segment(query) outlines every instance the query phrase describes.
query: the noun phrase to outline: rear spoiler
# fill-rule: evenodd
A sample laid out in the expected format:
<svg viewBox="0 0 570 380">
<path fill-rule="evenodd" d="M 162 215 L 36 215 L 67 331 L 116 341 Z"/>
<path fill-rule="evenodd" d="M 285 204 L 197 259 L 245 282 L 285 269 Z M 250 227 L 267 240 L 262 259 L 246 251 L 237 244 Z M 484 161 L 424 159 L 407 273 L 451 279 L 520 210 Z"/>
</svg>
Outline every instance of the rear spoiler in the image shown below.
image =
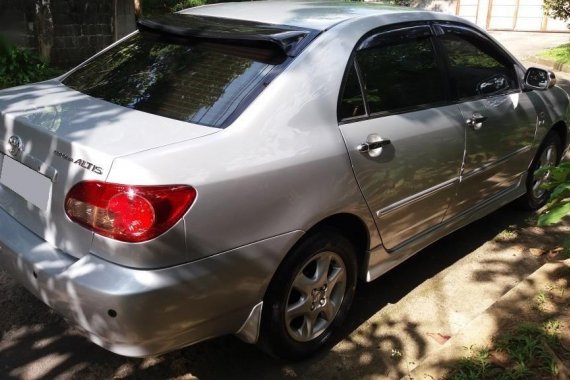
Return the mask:
<svg viewBox="0 0 570 380">
<path fill-rule="evenodd" d="M 240 47 L 267 50 L 275 54 L 281 55 L 283 59 L 296 56 L 306 44 L 300 44 L 308 35 L 316 36 L 317 32 L 311 29 L 291 28 L 293 27 L 259 23 L 248 21 L 227 19 L 178 13 L 166 15 L 156 19 L 141 19 L 137 21 L 137 27 L 142 34 L 177 43 L 200 43 L 230 45 L 234 47 Z"/>
</svg>

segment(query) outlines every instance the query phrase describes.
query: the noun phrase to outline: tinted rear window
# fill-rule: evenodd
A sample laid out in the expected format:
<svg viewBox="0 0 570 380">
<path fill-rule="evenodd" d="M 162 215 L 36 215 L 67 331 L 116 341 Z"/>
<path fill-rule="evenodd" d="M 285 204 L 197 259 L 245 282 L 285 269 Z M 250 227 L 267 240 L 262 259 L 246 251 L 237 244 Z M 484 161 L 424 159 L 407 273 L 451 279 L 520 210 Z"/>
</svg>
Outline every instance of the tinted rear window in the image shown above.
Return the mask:
<svg viewBox="0 0 570 380">
<path fill-rule="evenodd" d="M 86 94 L 121 106 L 178 120 L 214 127 L 222 127 L 227 119 L 237 111 L 242 101 L 259 89 L 275 65 L 268 64 L 240 52 L 231 47 L 214 48 L 198 45 L 183 45 L 149 39 L 137 34 L 95 58 L 81 67 L 66 78 L 62 83 L 76 90 Z"/>
</svg>

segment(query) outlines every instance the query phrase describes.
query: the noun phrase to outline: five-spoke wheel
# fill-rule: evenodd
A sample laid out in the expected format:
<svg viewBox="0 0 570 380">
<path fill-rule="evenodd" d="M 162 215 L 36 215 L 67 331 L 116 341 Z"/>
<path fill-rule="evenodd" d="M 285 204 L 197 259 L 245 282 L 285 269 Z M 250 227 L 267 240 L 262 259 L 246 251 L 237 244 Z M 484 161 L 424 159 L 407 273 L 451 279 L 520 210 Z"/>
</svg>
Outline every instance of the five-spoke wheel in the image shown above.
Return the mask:
<svg viewBox="0 0 570 380">
<path fill-rule="evenodd" d="M 345 319 L 354 294 L 356 283 L 356 252 L 351 242 L 339 232 L 329 227 L 309 234 L 305 237 L 291 250 L 278 269 L 268 289 L 264 300 L 260 338 L 259 343 L 262 348 L 274 356 L 292 359 L 303 359 L 334 341 L 335 336 Z"/>
<path fill-rule="evenodd" d="M 285 314 L 285 321 L 288 332 L 293 339 L 300 342 L 307 342 L 321 335 L 335 318 L 343 301 L 346 288 L 346 270 L 344 262 L 340 256 L 333 252 L 326 251 L 317 254 L 307 261 L 292 283 L 289 292 Z"/>
</svg>

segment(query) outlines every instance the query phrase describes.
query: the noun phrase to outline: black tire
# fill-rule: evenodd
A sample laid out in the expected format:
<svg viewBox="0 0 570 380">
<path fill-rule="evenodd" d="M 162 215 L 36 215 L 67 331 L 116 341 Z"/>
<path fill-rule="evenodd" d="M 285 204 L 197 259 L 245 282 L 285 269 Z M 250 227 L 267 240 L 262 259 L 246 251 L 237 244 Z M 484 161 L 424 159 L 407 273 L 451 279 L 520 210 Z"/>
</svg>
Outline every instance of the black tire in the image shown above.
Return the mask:
<svg viewBox="0 0 570 380">
<path fill-rule="evenodd" d="M 547 203 L 550 196 L 550 192 L 545 190 L 543 191 L 535 191 L 535 187 L 538 181 L 535 177 L 535 173 L 542 165 L 543 156 L 548 149 L 554 149 L 555 157 L 552 161 L 557 165 L 560 163 L 562 152 L 562 142 L 558 133 L 551 131 L 547 135 L 543 141 L 534 158 L 528 171 L 526 182 L 526 193 L 518 201 L 518 205 L 525 210 L 531 210 L 531 211 L 539 209 Z"/>
<path fill-rule="evenodd" d="M 303 238 L 288 254 L 277 270 L 269 286 L 264 299 L 259 345 L 263 350 L 275 357 L 293 360 L 300 360 L 308 357 L 334 342 L 342 325 L 346 318 L 354 296 L 357 278 L 357 264 L 354 247 L 349 240 L 333 229 L 324 229 Z M 294 305 L 304 305 L 298 308 L 304 310 L 300 316 L 290 317 L 296 313 L 291 312 Z M 344 265 L 346 283 L 342 286 L 341 270 Z M 327 268 L 326 275 L 320 276 L 317 268 Z M 307 282 L 319 278 L 326 282 L 324 286 L 317 286 L 323 282 Z M 336 313 L 330 312 L 337 307 Z M 330 258 L 330 265 L 325 263 Z M 338 303 L 341 293 L 343 298 Z M 315 323 L 308 323 L 315 318 Z M 306 291 L 316 286 L 312 291 Z"/>
</svg>

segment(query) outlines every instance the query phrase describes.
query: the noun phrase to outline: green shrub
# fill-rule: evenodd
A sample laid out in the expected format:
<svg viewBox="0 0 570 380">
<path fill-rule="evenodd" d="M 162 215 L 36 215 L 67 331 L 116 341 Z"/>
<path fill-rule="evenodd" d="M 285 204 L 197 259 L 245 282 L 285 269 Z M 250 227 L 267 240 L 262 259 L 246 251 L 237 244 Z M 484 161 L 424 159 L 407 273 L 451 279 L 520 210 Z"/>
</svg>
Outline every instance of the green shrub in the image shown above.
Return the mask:
<svg viewBox="0 0 570 380">
<path fill-rule="evenodd" d="M 5 39 L 0 36 L 0 88 L 11 87 L 24 84 L 41 81 L 57 76 L 59 72 L 51 68 L 38 57 L 26 50 L 17 47 L 8 43 Z"/>
<path fill-rule="evenodd" d="M 178 1 L 173 4 L 170 8 L 172 12 L 176 12 L 187 8 L 203 5 L 207 3 L 207 1 L 205 0 L 181 0 L 183 1 Z"/>
<path fill-rule="evenodd" d="M 570 20 L 570 2 L 567 0 L 544 0 L 543 6 L 546 13 L 550 16 L 557 19 L 564 21 Z"/>
<path fill-rule="evenodd" d="M 570 44 L 564 44 L 559 46 L 549 49 L 543 51 L 539 53 L 539 56 L 542 57 L 553 60 L 559 63 L 566 64 L 570 64 Z"/>
<path fill-rule="evenodd" d="M 176 12 L 188 8 L 206 4 L 207 3 L 217 2 L 218 1 L 198 0 L 142 0 L 142 7 L 143 17 L 150 17 L 167 13 Z"/>
<path fill-rule="evenodd" d="M 548 182 L 545 186 L 545 188 L 552 192 L 550 199 L 538 221 L 538 225 L 541 226 L 555 224 L 561 221 L 565 216 L 570 214 L 570 162 L 563 162 L 557 167 L 543 168 L 544 171 L 550 171 L 550 177 Z"/>
</svg>

